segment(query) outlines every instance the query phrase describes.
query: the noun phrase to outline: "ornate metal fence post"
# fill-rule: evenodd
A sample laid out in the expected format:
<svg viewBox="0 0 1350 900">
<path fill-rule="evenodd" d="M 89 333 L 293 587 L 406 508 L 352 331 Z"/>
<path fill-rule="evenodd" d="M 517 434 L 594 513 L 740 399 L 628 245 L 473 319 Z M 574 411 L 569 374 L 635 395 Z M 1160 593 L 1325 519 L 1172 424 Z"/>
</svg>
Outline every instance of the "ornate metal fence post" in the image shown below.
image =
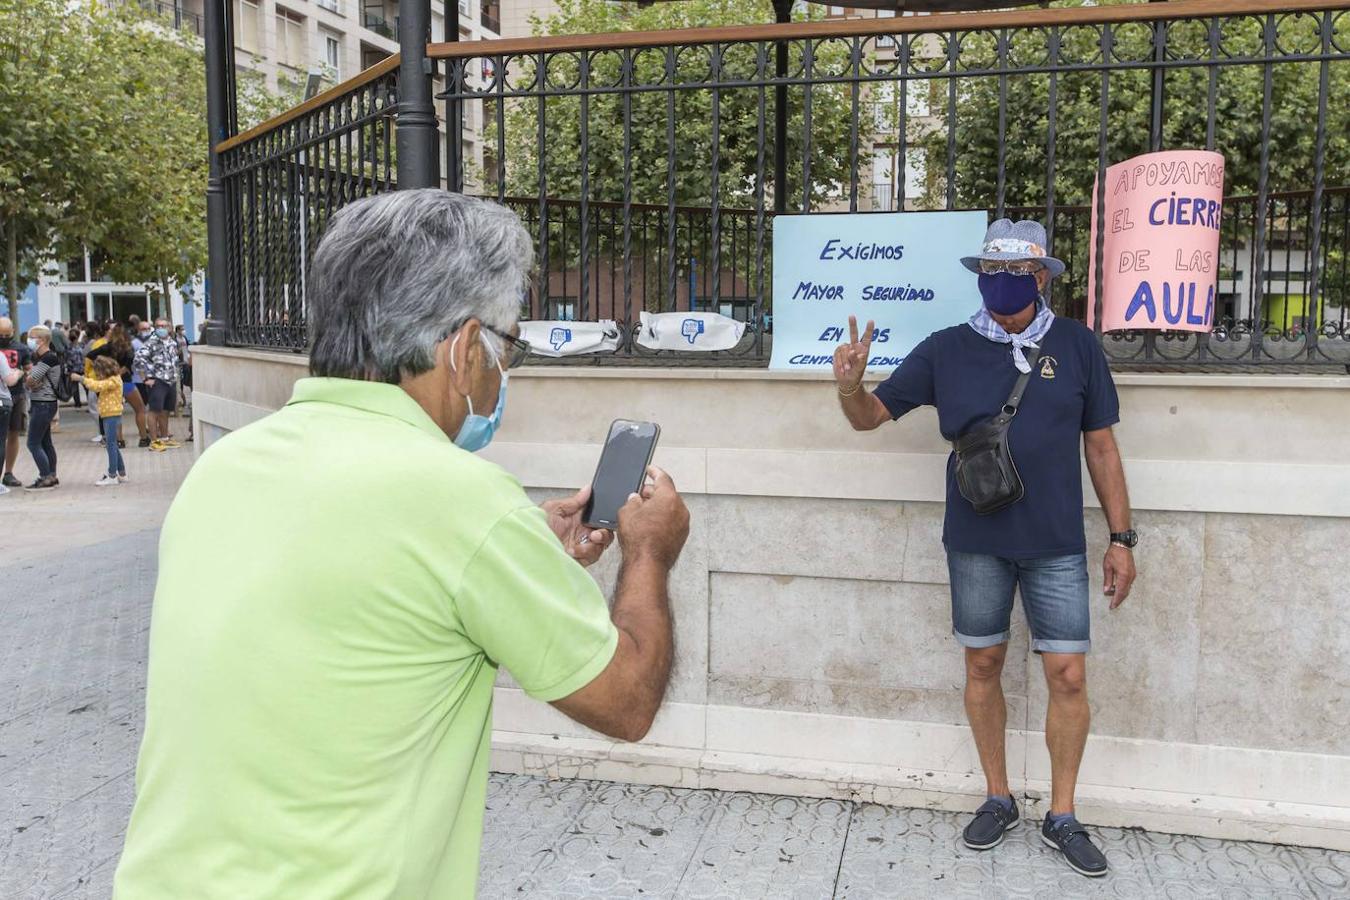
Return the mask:
<svg viewBox="0 0 1350 900">
<path fill-rule="evenodd" d="M 397 177 L 399 189 L 439 187 L 438 158 L 438 124 L 432 97 L 433 88 L 430 64 L 426 54 L 426 45 L 430 37 L 430 0 L 400 0 L 398 31 L 401 55 L 397 128 Z"/>
</svg>

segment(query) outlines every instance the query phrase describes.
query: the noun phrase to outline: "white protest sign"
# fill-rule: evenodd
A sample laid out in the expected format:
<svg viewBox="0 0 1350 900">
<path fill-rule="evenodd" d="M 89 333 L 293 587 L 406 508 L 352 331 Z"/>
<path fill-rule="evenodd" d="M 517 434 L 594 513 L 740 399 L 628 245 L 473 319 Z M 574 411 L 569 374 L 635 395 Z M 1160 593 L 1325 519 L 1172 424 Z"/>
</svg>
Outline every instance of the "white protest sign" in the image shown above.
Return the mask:
<svg viewBox="0 0 1350 900">
<path fill-rule="evenodd" d="M 860 328 L 869 318 L 876 323 L 869 369 L 888 370 L 895 367 L 930 333 L 966 321 L 981 305 L 975 276 L 961 265 L 959 257 L 980 252 L 987 224 L 987 213 L 980 211 L 818 214 L 775 217 L 773 240 L 773 347 L 770 369 L 830 369 L 836 346 L 848 338 L 848 315 L 857 315 Z"/>
</svg>

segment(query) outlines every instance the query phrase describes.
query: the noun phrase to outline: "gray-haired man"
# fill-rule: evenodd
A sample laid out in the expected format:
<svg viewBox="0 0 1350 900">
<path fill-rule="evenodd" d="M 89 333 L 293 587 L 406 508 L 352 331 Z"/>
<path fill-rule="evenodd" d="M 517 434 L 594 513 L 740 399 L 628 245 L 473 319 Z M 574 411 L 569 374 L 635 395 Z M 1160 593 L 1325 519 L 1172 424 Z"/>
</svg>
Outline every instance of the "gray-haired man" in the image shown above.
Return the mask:
<svg viewBox="0 0 1350 900">
<path fill-rule="evenodd" d="M 1064 271 L 1064 263 L 1045 254 L 1046 232 L 1038 222 L 1001 219 L 990 224 L 981 253 L 961 260 L 977 277 L 983 305 L 968 323 L 931 334 L 874 392 L 861 389 L 872 336 L 871 322 L 860 337 L 851 318 L 851 342 L 836 349 L 834 368 L 842 410 L 855 430 L 871 430 L 922 405 L 935 405 L 943 438 L 956 442 L 1001 412 L 1024 374 L 1024 391 L 1008 425 L 1007 440 L 1025 491 L 1020 500 L 981 515 L 957 485 L 954 454 L 949 458 L 944 536 L 949 565 L 954 635 L 964 648 L 966 667 L 965 705 L 986 780 L 988 797 L 964 832 L 965 844 L 974 849 L 992 849 L 1020 819 L 1009 788 L 1005 755 L 1006 708 L 1001 683 L 1015 589 L 1020 589 L 1035 652 L 1041 655 L 1049 694 L 1046 731 L 1052 774 L 1051 805 L 1041 833 L 1077 872 L 1091 876 L 1105 875 L 1108 864 L 1074 816 L 1074 793 L 1089 726 L 1085 658 L 1089 645 L 1089 584 L 1084 548 L 1080 445 L 1085 447 L 1088 469 L 1112 533 L 1102 570 L 1112 610 L 1125 600 L 1135 575 L 1131 549 L 1135 544 L 1123 469 L 1111 428 L 1119 419 L 1118 399 L 1105 357 L 1094 336 L 1078 322 L 1055 316 L 1046 301 L 1050 279 Z"/>
<path fill-rule="evenodd" d="M 644 736 L 663 698 L 673 653 L 666 580 L 688 533 L 688 513 L 668 476 L 661 472 L 620 511 L 621 570 L 613 611 L 582 567 L 598 558 L 611 535 L 581 525 L 586 492 L 536 508 L 511 475 L 472 454 L 489 442 L 503 413 L 509 369 L 525 357 L 516 321 L 533 254 L 529 237 L 514 214 L 494 204 L 436 190 L 394 192 L 348 205 L 331 221 L 315 256 L 309 300 L 312 378 L 300 380 L 286 408 L 217 442 L 194 465 L 164 523 L 150 645 L 146 726 L 137 772 L 138 794 L 115 884 L 117 898 L 472 897 L 477 879 L 496 667 L 504 663 L 524 690 L 592 728 L 625 740 Z"/>
</svg>

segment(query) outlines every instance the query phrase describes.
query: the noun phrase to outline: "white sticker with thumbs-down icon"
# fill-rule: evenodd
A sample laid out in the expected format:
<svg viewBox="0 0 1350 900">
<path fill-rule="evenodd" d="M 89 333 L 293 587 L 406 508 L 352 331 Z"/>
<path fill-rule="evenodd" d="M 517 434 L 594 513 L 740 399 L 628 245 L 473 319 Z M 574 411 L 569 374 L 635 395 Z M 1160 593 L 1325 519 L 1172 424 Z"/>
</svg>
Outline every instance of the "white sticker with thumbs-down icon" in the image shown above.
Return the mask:
<svg viewBox="0 0 1350 900">
<path fill-rule="evenodd" d="M 650 313 L 643 311 L 636 342 L 645 348 L 657 350 L 710 351 L 728 350 L 736 346 L 744 333 L 747 324 L 717 313 L 693 312 Z"/>
<path fill-rule="evenodd" d="M 529 343 L 533 354 L 548 357 L 559 357 L 595 353 L 612 353 L 618 348 L 621 335 L 620 329 L 614 320 L 602 320 L 598 322 L 543 320 L 520 321 L 520 338 Z"/>
</svg>

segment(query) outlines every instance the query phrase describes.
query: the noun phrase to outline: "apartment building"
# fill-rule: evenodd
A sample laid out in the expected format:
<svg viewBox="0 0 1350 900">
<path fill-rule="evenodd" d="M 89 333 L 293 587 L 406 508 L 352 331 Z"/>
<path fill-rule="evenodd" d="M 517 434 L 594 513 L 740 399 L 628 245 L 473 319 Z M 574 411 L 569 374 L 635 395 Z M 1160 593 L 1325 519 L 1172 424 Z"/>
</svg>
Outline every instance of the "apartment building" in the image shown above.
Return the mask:
<svg viewBox="0 0 1350 900">
<path fill-rule="evenodd" d="M 240 71 L 263 76 L 271 88 L 284 91 L 288 85 L 302 85 L 310 73 L 320 73 L 329 85 L 350 77 L 397 51 L 398 0 L 231 0 L 234 10 L 236 63 Z M 445 22 L 450 2 L 458 2 L 460 41 L 499 37 L 499 14 L 496 0 L 449 0 L 432 4 L 432 39 L 446 40 Z M 202 0 L 180 0 L 180 2 L 200 4 Z"/>
<path fill-rule="evenodd" d="M 527 37 L 532 35 L 533 31 L 530 20 L 533 15 L 542 18 L 555 14 L 559 9 L 555 0 L 501 0 L 500 36 L 507 38 Z"/>
</svg>

